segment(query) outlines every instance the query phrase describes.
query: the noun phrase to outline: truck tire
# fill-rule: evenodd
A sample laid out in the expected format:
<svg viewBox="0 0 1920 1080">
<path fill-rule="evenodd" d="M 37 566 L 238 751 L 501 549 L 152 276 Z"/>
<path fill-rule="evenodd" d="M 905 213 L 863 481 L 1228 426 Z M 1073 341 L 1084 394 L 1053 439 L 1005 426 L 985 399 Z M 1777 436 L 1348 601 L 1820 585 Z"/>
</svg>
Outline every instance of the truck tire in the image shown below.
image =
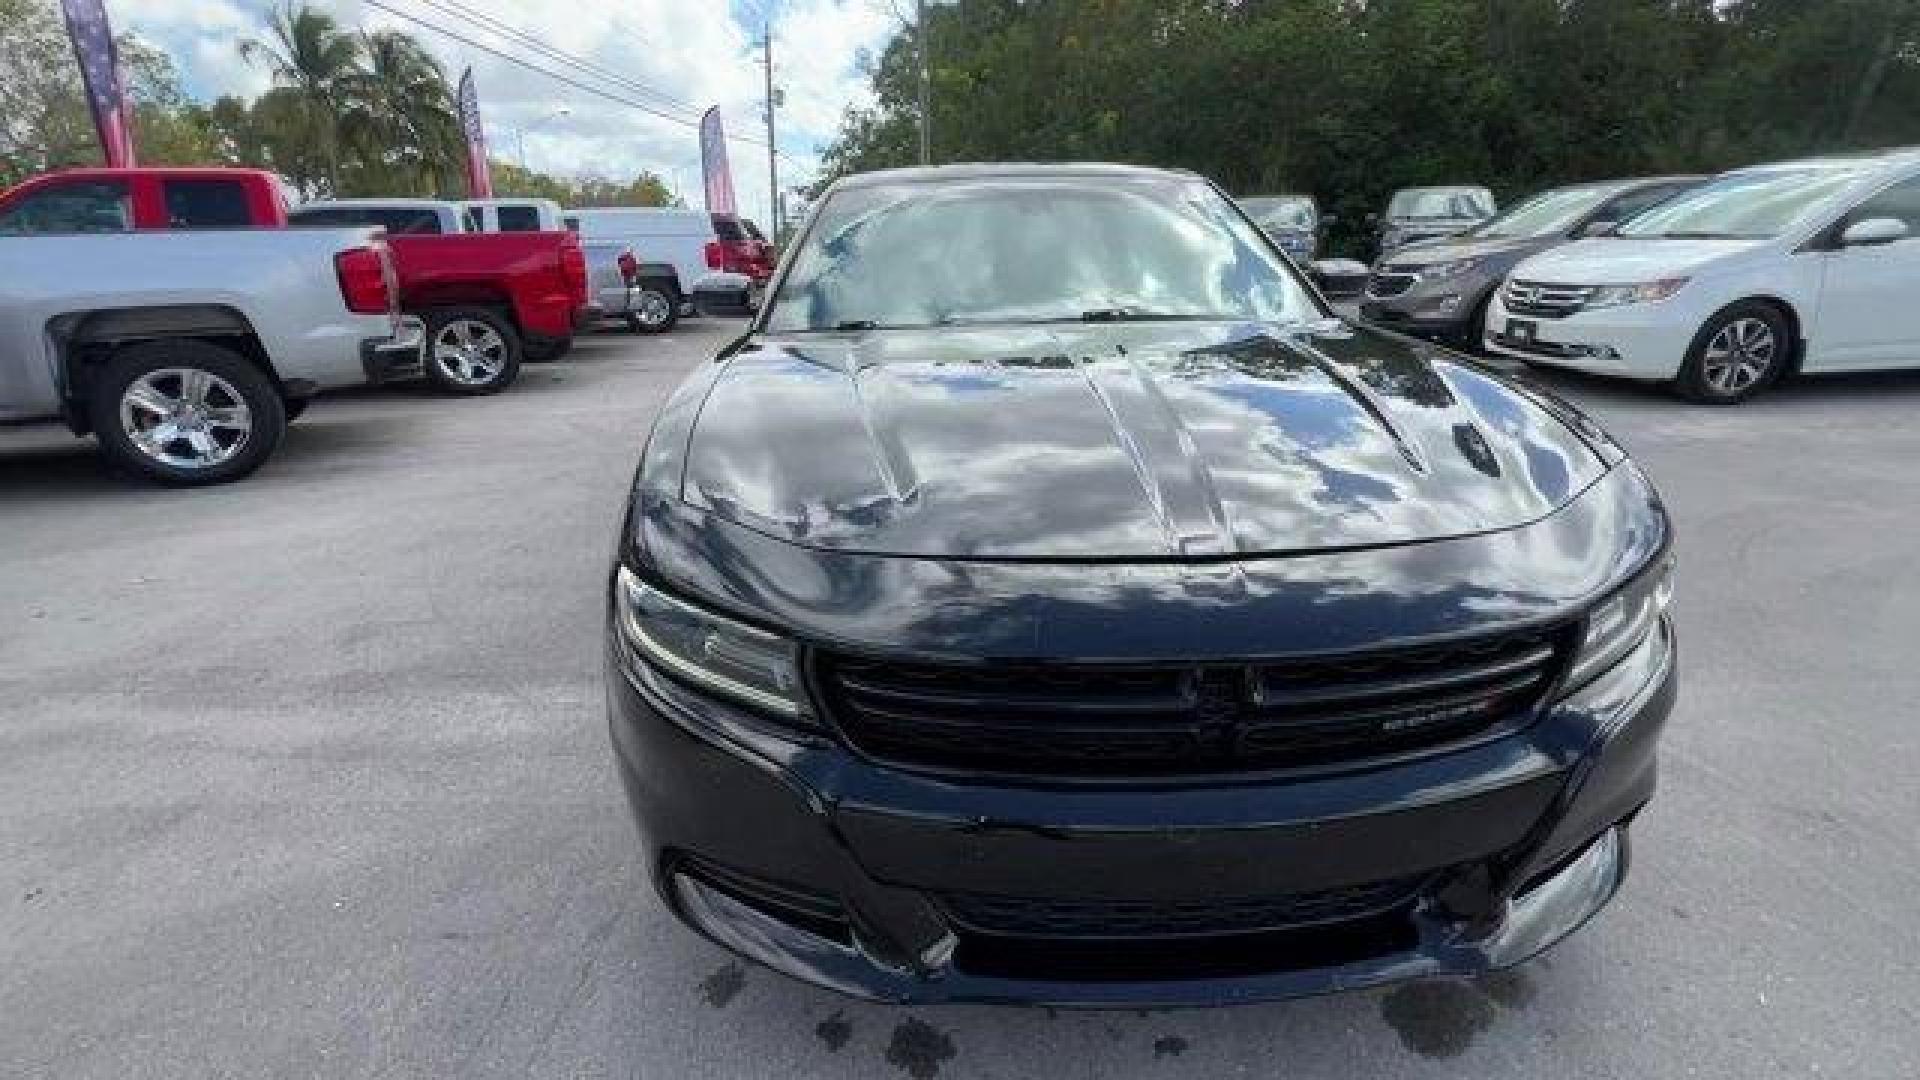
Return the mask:
<svg viewBox="0 0 1920 1080">
<path fill-rule="evenodd" d="M 635 333 L 656 334 L 668 332 L 677 324 L 679 313 L 679 298 L 677 292 L 660 282 L 643 280 L 636 286 L 627 318 L 629 329 Z"/>
<path fill-rule="evenodd" d="M 521 338 L 511 323 L 497 312 L 486 307 L 461 307 L 434 308 L 426 313 L 426 361 L 423 366 L 430 381 L 446 392 L 466 396 L 494 394 L 512 384 L 517 376 L 524 354 Z"/>
<path fill-rule="evenodd" d="M 202 341 L 181 339 L 143 343 L 120 350 L 98 371 L 88 387 L 87 410 L 102 451 L 113 465 L 134 475 L 172 486 L 199 486 L 236 480 L 254 471 L 273 453 L 286 431 L 286 411 L 278 388 L 266 372 L 237 353 Z"/>
</svg>

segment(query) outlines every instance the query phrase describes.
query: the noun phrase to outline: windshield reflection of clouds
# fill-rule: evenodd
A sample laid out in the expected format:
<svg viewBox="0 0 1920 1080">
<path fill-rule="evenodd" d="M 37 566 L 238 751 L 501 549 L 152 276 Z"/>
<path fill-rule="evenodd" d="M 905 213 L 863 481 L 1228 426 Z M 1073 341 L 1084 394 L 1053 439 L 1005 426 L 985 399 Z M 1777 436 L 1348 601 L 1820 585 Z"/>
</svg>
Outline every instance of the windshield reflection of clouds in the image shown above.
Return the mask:
<svg viewBox="0 0 1920 1080">
<path fill-rule="evenodd" d="M 802 244 L 768 316 L 771 330 L 828 329 L 855 322 L 900 326 L 1076 319 L 1088 311 L 1123 309 L 1157 314 L 1290 321 L 1318 315 L 1305 292 L 1216 191 L 1197 181 L 1162 178 L 1090 185 L 1080 180 L 997 179 L 971 182 L 850 188 L 833 194 Z"/>
</svg>

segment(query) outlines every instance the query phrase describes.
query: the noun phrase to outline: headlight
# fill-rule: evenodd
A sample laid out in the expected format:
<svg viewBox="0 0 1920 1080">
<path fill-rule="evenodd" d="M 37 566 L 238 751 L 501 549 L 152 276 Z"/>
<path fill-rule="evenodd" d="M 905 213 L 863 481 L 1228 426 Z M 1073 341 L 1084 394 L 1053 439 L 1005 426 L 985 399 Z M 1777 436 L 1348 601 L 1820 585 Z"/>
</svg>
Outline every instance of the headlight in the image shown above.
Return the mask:
<svg viewBox="0 0 1920 1080">
<path fill-rule="evenodd" d="M 1663 301 L 1671 297 L 1687 284 L 1689 279 L 1684 276 L 1635 284 L 1597 286 L 1585 303 L 1585 308 L 1601 308 Z"/>
<path fill-rule="evenodd" d="M 1673 558 L 1668 556 L 1603 602 L 1589 615 L 1581 643 L 1566 684 L 1569 691 L 1581 687 L 1625 658 L 1646 638 L 1670 607 L 1673 595 Z"/>
<path fill-rule="evenodd" d="M 792 641 L 699 609 L 646 584 L 623 565 L 618 570 L 613 600 L 619 632 L 635 656 L 680 679 L 754 707 L 793 720 L 807 715 L 796 646 Z"/>
<path fill-rule="evenodd" d="M 1420 269 L 1419 274 L 1423 280 L 1444 280 L 1460 276 L 1474 270 L 1480 261 L 1471 257 L 1452 261 L 1428 265 Z"/>
</svg>

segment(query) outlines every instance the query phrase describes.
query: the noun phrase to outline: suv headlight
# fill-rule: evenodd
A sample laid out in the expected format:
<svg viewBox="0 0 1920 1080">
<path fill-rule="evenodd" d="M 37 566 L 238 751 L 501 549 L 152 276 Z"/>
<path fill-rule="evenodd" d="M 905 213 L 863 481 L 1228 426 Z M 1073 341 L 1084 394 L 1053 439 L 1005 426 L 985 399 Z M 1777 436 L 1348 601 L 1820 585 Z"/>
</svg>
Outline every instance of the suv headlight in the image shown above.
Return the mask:
<svg viewBox="0 0 1920 1080">
<path fill-rule="evenodd" d="M 705 611 L 649 585 L 622 564 L 617 571 L 613 601 L 619 632 L 632 655 L 683 681 L 792 721 L 808 715 L 796 645 L 790 640 Z"/>
<path fill-rule="evenodd" d="M 1686 285 L 1689 279 L 1685 277 L 1676 277 L 1635 284 L 1607 285 L 1596 287 L 1583 306 L 1590 309 L 1658 302 L 1668 299 Z"/>
<path fill-rule="evenodd" d="M 1674 560 L 1669 554 L 1600 604 L 1589 614 L 1579 649 L 1566 682 L 1568 692 L 1578 689 L 1625 658 L 1646 639 L 1669 609 L 1672 601 Z"/>
</svg>

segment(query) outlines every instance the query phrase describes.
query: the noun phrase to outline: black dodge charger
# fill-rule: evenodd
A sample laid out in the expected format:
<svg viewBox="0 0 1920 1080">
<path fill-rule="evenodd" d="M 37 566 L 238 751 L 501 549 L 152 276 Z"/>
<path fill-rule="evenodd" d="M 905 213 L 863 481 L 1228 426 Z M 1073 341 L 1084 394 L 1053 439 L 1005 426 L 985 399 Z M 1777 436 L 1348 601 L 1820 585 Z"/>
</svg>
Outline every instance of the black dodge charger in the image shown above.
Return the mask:
<svg viewBox="0 0 1920 1080">
<path fill-rule="evenodd" d="M 659 891 L 679 918 L 726 947 L 801 979 L 873 998 L 1110 1004 L 1238 1002 L 1498 968 L 1524 961 L 1576 929 L 1613 896 L 1627 868 L 1627 828 L 1654 789 L 1656 739 L 1676 696 L 1669 519 L 1646 476 L 1572 406 L 1441 348 L 1343 323 L 1221 192 L 1192 174 L 1111 166 L 952 166 L 854 176 L 836 183 L 805 224 L 748 333 L 694 372 L 661 411 L 645 447 L 610 584 L 608 697 L 617 759 Z"/>
</svg>

